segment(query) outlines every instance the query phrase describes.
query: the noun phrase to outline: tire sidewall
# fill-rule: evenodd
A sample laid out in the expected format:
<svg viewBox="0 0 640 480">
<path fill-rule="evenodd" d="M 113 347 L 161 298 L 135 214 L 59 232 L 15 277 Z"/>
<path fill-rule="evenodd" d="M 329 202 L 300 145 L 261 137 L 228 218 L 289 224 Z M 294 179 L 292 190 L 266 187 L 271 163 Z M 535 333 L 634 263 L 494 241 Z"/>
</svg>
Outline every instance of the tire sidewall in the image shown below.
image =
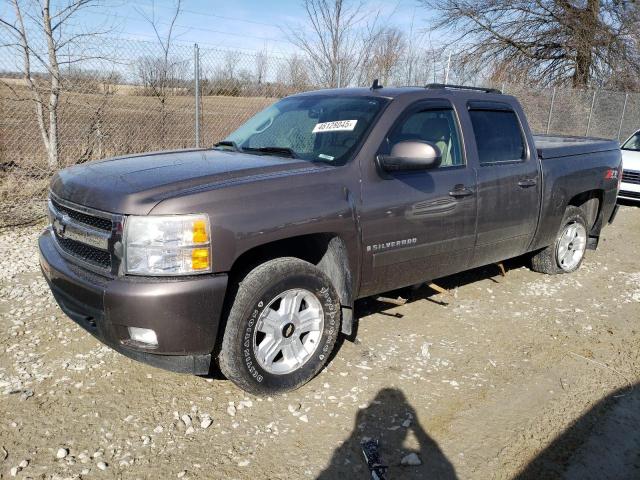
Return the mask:
<svg viewBox="0 0 640 480">
<path fill-rule="evenodd" d="M 340 306 L 337 294 L 331 284 L 319 275 L 301 272 L 284 276 L 279 276 L 259 289 L 252 302 L 241 312 L 240 325 L 237 336 L 234 340 L 236 347 L 240 354 L 239 362 L 244 374 L 255 384 L 257 389 L 264 391 L 284 391 L 293 389 L 309 380 L 322 368 L 333 349 L 339 329 L 340 319 Z M 297 288 L 308 290 L 321 302 L 324 318 L 324 326 L 319 345 L 313 354 L 302 367 L 290 373 L 281 375 L 269 373 L 261 367 L 255 355 L 253 343 L 258 321 L 262 313 L 270 302 L 285 291 Z"/>
<path fill-rule="evenodd" d="M 557 258 L 558 245 L 562 237 L 563 232 L 570 223 L 580 223 L 584 228 L 587 236 L 586 241 L 588 241 L 588 229 L 586 219 L 584 213 L 578 207 L 574 207 L 566 213 L 563 219 L 562 225 L 558 233 L 556 241 L 553 247 L 553 260 L 558 273 L 571 273 L 579 269 L 585 257 L 586 251 L 586 245 L 579 262 L 576 266 L 568 270 L 563 269 L 560 265 L 558 257 Z"/>
</svg>

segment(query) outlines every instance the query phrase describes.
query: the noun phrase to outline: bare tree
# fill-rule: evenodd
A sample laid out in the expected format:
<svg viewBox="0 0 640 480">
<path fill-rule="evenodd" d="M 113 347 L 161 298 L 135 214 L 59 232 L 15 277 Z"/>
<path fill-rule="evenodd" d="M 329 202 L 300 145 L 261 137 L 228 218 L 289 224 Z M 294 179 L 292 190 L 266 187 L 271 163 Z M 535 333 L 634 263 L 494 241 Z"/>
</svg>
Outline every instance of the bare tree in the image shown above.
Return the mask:
<svg viewBox="0 0 640 480">
<path fill-rule="evenodd" d="M 269 57 L 268 52 L 265 47 L 264 49 L 255 54 L 254 62 L 255 68 L 255 73 L 256 81 L 259 87 L 264 81 L 267 74 L 269 63 Z"/>
<path fill-rule="evenodd" d="M 380 31 L 378 24 L 379 11 L 367 12 L 364 3 L 353 3 L 348 0 L 302 0 L 310 33 L 301 28 L 289 28 L 287 33 L 289 40 L 303 52 L 308 58 L 312 72 L 318 81 L 330 87 L 337 86 L 339 73 L 343 85 L 348 84 L 355 76 L 365 61 L 369 57 L 375 41 Z"/>
<path fill-rule="evenodd" d="M 9 46 L 13 46 L 19 50 L 22 61 L 22 76 L 30 92 L 41 137 L 47 153 L 47 164 L 50 169 L 57 169 L 60 163 L 59 114 L 60 96 L 63 90 L 63 78 L 61 70 L 64 66 L 91 59 L 85 53 L 73 57 L 67 53 L 79 45 L 83 41 L 94 37 L 107 31 L 84 31 L 80 33 L 67 33 L 66 29 L 82 11 L 99 4 L 99 0 L 70 0 L 64 7 L 56 3 L 52 8 L 50 0 L 28 3 L 12 0 L 14 19 L 0 18 L 0 25 L 8 32 L 12 42 Z M 44 70 L 44 74 L 38 74 L 38 70 Z"/>
<path fill-rule="evenodd" d="M 186 66 L 184 61 L 172 57 L 172 49 L 175 38 L 175 30 L 176 22 L 182 10 L 182 0 L 176 0 L 174 6 L 166 32 L 161 33 L 160 28 L 161 21 L 156 17 L 155 1 L 151 0 L 151 14 L 138 8 L 138 12 L 142 17 L 152 28 L 161 50 L 161 55 L 157 57 L 147 57 L 139 59 L 138 66 L 138 71 L 145 88 L 159 103 L 160 120 L 159 129 L 160 138 L 164 140 L 166 136 L 166 127 L 168 118 L 167 101 L 170 94 L 176 90 L 178 79 Z"/>
<path fill-rule="evenodd" d="M 280 64 L 277 74 L 277 82 L 286 86 L 286 94 L 306 90 L 311 83 L 305 60 L 301 55 L 294 54 L 281 63 Z"/>
<path fill-rule="evenodd" d="M 629 68 L 640 74 L 640 65 L 632 61 L 629 30 L 638 19 L 634 2 L 618 0 L 421 0 L 425 6 L 440 13 L 436 17 L 443 20 L 435 27 L 453 34 L 453 41 L 464 45 L 465 53 L 463 61 L 481 71 L 489 64 L 494 67 L 493 73 L 524 73 L 529 79 L 542 84 L 570 82 L 574 87 L 584 87 L 593 81 L 597 82 L 607 77 L 612 69 Z"/>
<path fill-rule="evenodd" d="M 394 27 L 389 27 L 381 30 L 377 36 L 371 50 L 371 54 L 364 62 L 361 70 L 359 83 L 362 84 L 367 82 L 374 78 L 378 78 L 384 85 L 388 84 L 394 80 L 400 80 L 396 74 L 400 66 L 401 61 L 407 50 L 407 43 L 403 32 Z"/>
</svg>

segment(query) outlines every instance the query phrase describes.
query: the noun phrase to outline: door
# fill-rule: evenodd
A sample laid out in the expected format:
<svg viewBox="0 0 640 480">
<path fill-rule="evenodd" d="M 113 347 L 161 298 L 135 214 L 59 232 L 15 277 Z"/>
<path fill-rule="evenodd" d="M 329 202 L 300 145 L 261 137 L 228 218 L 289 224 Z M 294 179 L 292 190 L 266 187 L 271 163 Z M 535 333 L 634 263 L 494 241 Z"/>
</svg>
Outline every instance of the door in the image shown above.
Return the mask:
<svg viewBox="0 0 640 480">
<path fill-rule="evenodd" d="M 474 133 L 478 159 L 477 176 L 477 197 L 478 217 L 476 246 L 472 263 L 474 267 L 499 261 L 519 255 L 526 251 L 536 230 L 540 205 L 539 162 L 534 148 L 528 146 L 522 123 L 518 115 L 509 104 L 497 102 L 469 102 L 469 113 Z"/>
<path fill-rule="evenodd" d="M 423 101 L 410 107 L 402 114 L 389 131 L 378 153 L 387 155 L 397 142 L 412 140 L 425 141 L 436 145 L 442 154 L 442 164 L 434 169 L 396 172 L 384 172 L 378 169 L 363 182 L 361 215 L 360 220 L 363 242 L 363 278 L 361 294 L 366 295 L 414 284 L 466 269 L 470 262 L 474 246 L 476 205 L 474 172 L 466 163 L 457 115 L 449 101 Z"/>
</svg>

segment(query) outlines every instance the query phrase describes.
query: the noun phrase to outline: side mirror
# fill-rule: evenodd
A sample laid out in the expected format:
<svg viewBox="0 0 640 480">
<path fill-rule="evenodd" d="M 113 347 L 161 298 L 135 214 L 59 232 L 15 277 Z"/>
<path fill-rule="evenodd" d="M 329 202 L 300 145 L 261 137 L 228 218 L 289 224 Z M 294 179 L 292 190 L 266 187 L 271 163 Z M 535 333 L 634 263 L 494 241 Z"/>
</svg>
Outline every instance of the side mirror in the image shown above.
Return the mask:
<svg viewBox="0 0 640 480">
<path fill-rule="evenodd" d="M 378 155 L 377 159 L 381 168 L 386 171 L 421 170 L 436 168 L 441 164 L 442 158 L 442 154 L 439 148 L 435 145 L 431 143 L 422 141 L 403 141 L 395 144 L 392 149 L 389 155 Z"/>
</svg>

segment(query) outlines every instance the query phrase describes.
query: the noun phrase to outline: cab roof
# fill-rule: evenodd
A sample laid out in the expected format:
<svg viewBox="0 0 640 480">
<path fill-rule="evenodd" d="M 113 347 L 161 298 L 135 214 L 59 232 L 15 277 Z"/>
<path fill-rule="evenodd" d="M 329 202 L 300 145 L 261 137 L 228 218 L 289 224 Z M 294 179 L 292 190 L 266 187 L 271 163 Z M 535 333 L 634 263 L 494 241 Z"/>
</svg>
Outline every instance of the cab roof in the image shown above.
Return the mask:
<svg viewBox="0 0 640 480">
<path fill-rule="evenodd" d="M 381 97 L 391 100 L 405 95 L 420 96 L 427 98 L 435 96 L 440 97 L 444 95 L 449 96 L 460 96 L 478 99 L 479 98 L 485 98 L 494 100 L 510 98 L 511 97 L 495 89 L 465 86 L 437 84 L 431 84 L 423 87 L 417 86 L 387 87 L 367 88 L 366 87 L 322 89 L 300 93 L 292 96 L 328 95 L 333 96 L 356 96 Z"/>
</svg>

